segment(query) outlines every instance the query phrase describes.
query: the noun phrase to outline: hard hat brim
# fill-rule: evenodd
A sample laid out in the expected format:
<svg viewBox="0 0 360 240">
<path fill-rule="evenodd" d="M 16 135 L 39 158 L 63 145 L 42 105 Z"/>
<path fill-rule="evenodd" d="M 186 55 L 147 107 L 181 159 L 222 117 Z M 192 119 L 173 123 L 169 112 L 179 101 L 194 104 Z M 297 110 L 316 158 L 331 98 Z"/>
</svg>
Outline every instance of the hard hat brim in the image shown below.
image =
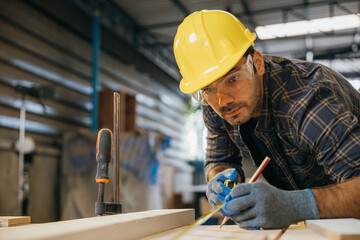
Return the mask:
<svg viewBox="0 0 360 240">
<path fill-rule="evenodd" d="M 201 89 L 217 80 L 223 76 L 228 72 L 235 66 L 245 53 L 250 46 L 255 44 L 253 42 L 256 38 L 256 34 L 252 32 L 252 38 L 249 42 L 249 44 L 242 47 L 238 52 L 238 53 L 233 55 L 229 57 L 221 64 L 223 66 L 220 68 L 214 69 L 214 70 L 207 74 L 202 76 L 201 79 L 197 79 L 196 81 L 189 81 L 189 79 L 182 78 L 180 82 L 179 87 L 182 92 L 186 94 L 190 94 L 195 92 Z"/>
</svg>

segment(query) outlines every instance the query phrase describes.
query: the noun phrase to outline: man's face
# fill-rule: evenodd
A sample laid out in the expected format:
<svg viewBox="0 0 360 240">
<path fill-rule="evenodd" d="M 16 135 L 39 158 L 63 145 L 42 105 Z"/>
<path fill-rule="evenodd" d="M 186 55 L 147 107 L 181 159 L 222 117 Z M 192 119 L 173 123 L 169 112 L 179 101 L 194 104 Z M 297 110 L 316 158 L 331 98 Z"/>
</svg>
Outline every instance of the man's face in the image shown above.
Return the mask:
<svg viewBox="0 0 360 240">
<path fill-rule="evenodd" d="M 249 68 L 249 60 L 243 57 L 229 72 L 219 79 L 205 87 L 201 90 L 206 100 L 216 113 L 231 124 L 234 125 L 239 125 L 248 121 L 252 117 L 259 117 L 262 104 L 262 81 L 254 70 Z M 251 68 L 252 68 L 252 60 L 251 62 Z M 248 61 L 248 67 L 246 64 Z"/>
</svg>

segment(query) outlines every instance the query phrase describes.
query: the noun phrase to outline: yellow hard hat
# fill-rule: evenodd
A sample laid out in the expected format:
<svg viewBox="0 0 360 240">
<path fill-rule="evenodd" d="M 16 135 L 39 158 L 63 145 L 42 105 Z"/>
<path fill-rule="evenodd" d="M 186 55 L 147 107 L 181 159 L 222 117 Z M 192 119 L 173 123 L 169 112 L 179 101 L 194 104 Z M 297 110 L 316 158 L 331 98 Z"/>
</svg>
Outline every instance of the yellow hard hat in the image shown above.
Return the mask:
<svg viewBox="0 0 360 240">
<path fill-rule="evenodd" d="M 229 71 L 240 59 L 251 45 L 254 45 L 256 34 L 245 28 L 243 24 L 233 15 L 225 11 L 217 10 L 201 10 L 188 15 L 179 26 L 174 41 L 174 52 L 175 58 L 183 78 L 180 83 L 180 89 L 184 94 L 192 93 L 208 85 L 221 77 Z"/>
</svg>

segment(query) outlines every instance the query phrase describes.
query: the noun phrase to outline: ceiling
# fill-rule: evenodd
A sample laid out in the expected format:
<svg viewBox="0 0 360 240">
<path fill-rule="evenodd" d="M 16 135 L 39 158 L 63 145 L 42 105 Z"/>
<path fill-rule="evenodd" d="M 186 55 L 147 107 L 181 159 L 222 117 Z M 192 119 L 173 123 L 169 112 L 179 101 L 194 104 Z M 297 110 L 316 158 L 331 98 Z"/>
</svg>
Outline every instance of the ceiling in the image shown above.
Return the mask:
<svg viewBox="0 0 360 240">
<path fill-rule="evenodd" d="M 360 1 L 353 1 L 293 0 L 274 0 L 270 1 L 266 0 L 225 0 L 221 1 L 217 0 L 141 0 L 134 1 L 121 0 L 113 0 L 126 12 L 144 29 L 150 33 L 161 43 L 171 50 L 173 41 L 177 27 L 186 16 L 191 13 L 203 9 L 216 9 L 227 10 L 234 14 L 253 32 L 256 26 L 295 21 L 359 13 L 360 7 Z M 312 36 L 313 46 L 313 50 L 315 57 L 328 58 L 337 53 L 342 53 L 347 50 L 351 49 L 353 42 L 356 29 L 339 32 L 335 32 L 328 34 L 319 34 Z M 258 49 L 265 53 L 276 54 L 301 58 L 305 58 L 306 52 L 306 36 L 286 38 L 265 41 L 257 40 L 255 44 Z"/>
<path fill-rule="evenodd" d="M 176 80 L 180 79 L 172 51 L 173 40 L 178 26 L 185 17 L 192 12 L 204 9 L 215 9 L 226 10 L 232 13 L 240 19 L 253 33 L 256 26 L 329 17 L 360 13 L 360 0 L 354 0 L 331 1 L 317 0 L 212 0 L 138 0 L 134 1 L 124 0 L 109 0 L 113 5 L 112 9 L 117 8 L 117 14 L 122 15 L 122 23 L 126 25 L 128 30 L 132 30 L 132 39 L 140 37 L 136 42 L 139 49 L 143 51 L 147 57 L 151 57 L 160 64 L 166 62 L 162 65 L 166 72 L 172 68 L 172 75 Z M 353 59 L 343 62 L 344 65 L 350 64 L 349 69 L 342 65 L 340 69 L 346 69 L 346 73 L 350 72 L 351 76 L 360 79 L 360 68 L 353 65 L 358 65 L 360 57 L 360 28 L 308 35 L 264 40 L 256 39 L 255 48 L 266 54 L 272 54 L 295 58 L 306 59 L 307 52 L 311 51 L 314 59 Z M 129 31 L 122 34 L 129 38 Z M 336 66 L 340 66 L 337 61 Z M 170 62 L 172 67 L 168 67 Z"/>
</svg>

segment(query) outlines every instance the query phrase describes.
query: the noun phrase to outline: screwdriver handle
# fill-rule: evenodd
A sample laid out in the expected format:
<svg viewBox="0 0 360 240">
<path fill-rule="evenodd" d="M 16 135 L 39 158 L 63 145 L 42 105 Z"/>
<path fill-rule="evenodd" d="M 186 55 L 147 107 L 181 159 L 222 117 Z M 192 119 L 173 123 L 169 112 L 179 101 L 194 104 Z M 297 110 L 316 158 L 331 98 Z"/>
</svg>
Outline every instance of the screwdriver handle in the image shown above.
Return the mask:
<svg viewBox="0 0 360 240">
<path fill-rule="evenodd" d="M 104 128 L 99 131 L 97 138 L 96 149 L 96 151 L 97 173 L 95 178 L 97 183 L 108 183 L 109 181 L 108 170 L 108 166 L 110 162 L 111 158 L 112 150 L 112 133 L 110 129 Z"/>
</svg>

